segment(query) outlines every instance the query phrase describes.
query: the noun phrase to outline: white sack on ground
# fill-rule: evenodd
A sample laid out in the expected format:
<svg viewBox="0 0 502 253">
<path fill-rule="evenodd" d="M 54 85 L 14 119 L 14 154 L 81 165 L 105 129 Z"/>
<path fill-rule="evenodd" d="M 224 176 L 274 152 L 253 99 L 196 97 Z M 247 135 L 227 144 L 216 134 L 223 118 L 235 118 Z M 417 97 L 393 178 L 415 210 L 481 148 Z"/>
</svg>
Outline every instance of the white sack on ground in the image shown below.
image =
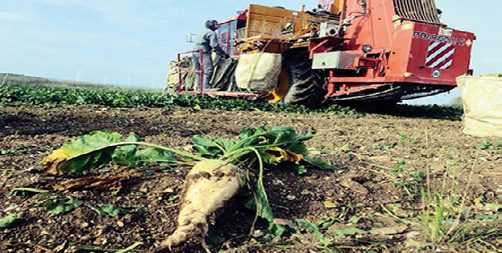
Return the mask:
<svg viewBox="0 0 502 253">
<path fill-rule="evenodd" d="M 254 54 L 243 54 L 239 57 L 239 61 L 235 71 L 235 76 L 237 87 L 244 90 L 259 91 L 270 91 L 277 88 L 278 78 L 281 70 L 282 60 L 281 54 L 267 53 L 258 53 Z"/>
<path fill-rule="evenodd" d="M 462 98 L 464 109 L 464 127 L 463 132 L 467 134 L 481 137 L 492 136 L 502 137 L 502 77 L 497 77 L 500 75 L 493 75 L 489 76 L 482 76 L 478 77 L 474 76 L 461 76 L 457 78 L 457 82 Z"/>
</svg>

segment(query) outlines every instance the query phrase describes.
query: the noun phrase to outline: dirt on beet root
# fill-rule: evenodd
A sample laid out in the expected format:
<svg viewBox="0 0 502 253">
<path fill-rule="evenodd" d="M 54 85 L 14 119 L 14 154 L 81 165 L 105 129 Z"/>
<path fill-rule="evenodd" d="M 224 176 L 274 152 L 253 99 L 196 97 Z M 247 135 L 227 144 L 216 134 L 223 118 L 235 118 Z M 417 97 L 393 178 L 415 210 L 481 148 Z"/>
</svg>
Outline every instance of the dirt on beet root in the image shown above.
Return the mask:
<svg viewBox="0 0 502 253">
<path fill-rule="evenodd" d="M 280 251 L 320 251 L 333 248 L 344 252 L 396 250 L 417 251 L 432 249 L 457 250 L 474 249 L 491 251 L 496 244 L 496 232 L 500 227 L 500 217 L 502 182 L 502 141 L 494 138 L 479 138 L 461 134 L 462 121 L 404 117 L 376 114 L 348 116 L 344 115 L 253 112 L 239 112 L 187 109 L 113 109 L 95 106 L 59 106 L 51 108 L 21 107 L 0 107 L 0 219 L 15 214 L 19 219 L 10 226 L 0 228 L 0 252 L 96 252 L 126 249 L 139 252 L 150 252 L 175 231 L 183 183 L 191 166 L 171 167 L 153 166 L 136 170 L 110 165 L 97 170 L 60 176 L 44 175 L 41 168 L 42 158 L 76 137 L 98 130 L 116 131 L 123 135 L 134 133 L 147 142 L 190 151 L 191 136 L 198 134 L 235 140 L 242 130 L 253 127 L 291 126 L 299 133 L 313 132 L 314 137 L 305 143 L 311 152 L 338 167 L 334 172 L 310 168 L 302 175 L 278 165 L 266 166 L 264 174 L 264 185 L 277 222 L 289 226 L 288 232 L 280 238 L 271 238 L 267 231 L 267 222 L 259 218 L 251 232 L 256 213 L 243 205 L 250 192 L 244 191 L 227 203 L 209 223 L 209 234 L 205 240 L 212 250 L 275 252 Z M 436 203 L 446 206 L 443 215 L 466 208 L 471 212 L 458 217 L 465 224 L 472 224 L 472 229 L 463 239 L 443 240 L 426 226 L 431 221 L 424 217 L 437 217 Z M 121 179 L 95 188 L 85 184 L 74 188 L 59 190 L 51 186 L 85 177 L 109 178 L 122 175 Z M 199 242 L 190 242 L 172 250 L 180 252 L 204 252 Z M 487 235 L 477 241 L 476 233 Z"/>
</svg>

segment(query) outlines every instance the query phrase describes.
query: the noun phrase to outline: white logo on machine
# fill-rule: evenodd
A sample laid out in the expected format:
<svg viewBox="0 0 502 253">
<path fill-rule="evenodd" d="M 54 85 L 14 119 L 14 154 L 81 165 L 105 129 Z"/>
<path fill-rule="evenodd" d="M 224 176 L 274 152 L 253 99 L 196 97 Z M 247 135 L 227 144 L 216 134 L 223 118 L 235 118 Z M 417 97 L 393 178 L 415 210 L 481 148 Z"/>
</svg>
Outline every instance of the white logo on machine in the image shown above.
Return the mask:
<svg viewBox="0 0 502 253">
<path fill-rule="evenodd" d="M 455 45 L 464 46 L 466 45 L 466 39 L 464 38 L 459 38 L 448 36 L 436 34 L 433 34 L 425 32 L 415 31 L 413 34 L 413 38 L 421 39 L 426 40 L 430 40 L 435 42 L 446 43 Z M 445 33 L 447 32 L 442 32 Z"/>
<path fill-rule="evenodd" d="M 437 70 L 433 70 L 432 75 L 433 78 L 440 78 L 442 73 L 441 72 L 440 70 L 436 69 Z"/>
</svg>

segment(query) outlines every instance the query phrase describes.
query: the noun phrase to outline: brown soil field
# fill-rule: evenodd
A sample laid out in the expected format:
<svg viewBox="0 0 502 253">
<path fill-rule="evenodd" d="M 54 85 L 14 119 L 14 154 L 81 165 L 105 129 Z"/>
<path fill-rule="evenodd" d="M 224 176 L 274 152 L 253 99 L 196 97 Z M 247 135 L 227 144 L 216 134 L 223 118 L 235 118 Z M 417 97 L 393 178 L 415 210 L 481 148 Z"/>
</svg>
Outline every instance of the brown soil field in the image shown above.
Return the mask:
<svg viewBox="0 0 502 253">
<path fill-rule="evenodd" d="M 436 119 L 422 117 L 404 117 L 376 114 L 350 116 L 330 114 L 297 114 L 254 112 L 236 112 L 188 109 L 115 109 L 93 106 L 60 106 L 51 108 L 19 107 L 0 107 L 0 219 L 14 212 L 25 219 L 12 228 L 0 228 L 0 252 L 111 252 L 133 246 L 135 252 L 152 252 L 158 244 L 174 231 L 179 208 L 177 196 L 181 191 L 188 168 L 154 168 L 139 171 L 122 180 L 120 189 L 78 189 L 38 193 L 27 190 L 11 191 L 16 188 L 42 189 L 51 184 L 85 176 L 111 177 L 131 170 L 112 166 L 77 175 L 51 176 L 43 174 L 41 160 L 68 141 L 96 130 L 116 131 L 124 135 L 135 133 L 147 142 L 188 150 L 191 144 L 190 137 L 196 134 L 236 139 L 241 130 L 252 127 L 292 126 L 299 133 L 313 132 L 315 137 L 305 143 L 313 152 L 341 169 L 334 171 L 309 169 L 307 173 L 299 175 L 278 165 L 266 167 L 264 177 L 265 185 L 275 216 L 285 220 L 302 219 L 318 224 L 321 229 L 321 236 L 305 228 L 291 229 L 284 237 L 271 239 L 266 234 L 267 223 L 260 220 L 250 234 L 255 212 L 244 208 L 240 195 L 234 199 L 211 221 L 209 241 L 212 251 L 245 252 L 339 252 L 423 251 L 442 250 L 446 252 L 466 251 L 472 249 L 483 251 L 495 251 L 500 246 L 500 212 L 502 184 L 502 141 L 495 138 L 477 138 L 461 133 L 462 122 L 458 120 Z M 452 209 L 469 209 L 472 215 L 461 218 L 461 225 L 469 225 L 462 239 L 432 243 L 426 231 L 433 230 L 418 217 L 436 204 L 425 205 L 421 200 L 421 189 L 443 198 L 466 195 L 452 205 Z M 68 202 L 66 212 L 55 215 L 46 210 L 46 204 L 54 199 Z M 118 215 L 110 216 L 96 210 L 99 204 L 112 204 L 123 209 Z M 197 241 L 172 250 L 179 252 L 204 252 Z M 422 171 L 426 179 L 419 181 L 414 175 Z M 446 213 L 456 210 L 442 210 Z"/>
</svg>

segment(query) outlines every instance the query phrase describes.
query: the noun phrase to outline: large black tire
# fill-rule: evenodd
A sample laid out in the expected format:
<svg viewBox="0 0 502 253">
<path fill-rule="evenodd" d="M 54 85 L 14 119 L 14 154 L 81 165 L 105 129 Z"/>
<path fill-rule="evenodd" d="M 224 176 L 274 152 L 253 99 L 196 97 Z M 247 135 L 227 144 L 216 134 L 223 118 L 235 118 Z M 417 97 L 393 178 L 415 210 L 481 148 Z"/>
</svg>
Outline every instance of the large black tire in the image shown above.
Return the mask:
<svg viewBox="0 0 502 253">
<path fill-rule="evenodd" d="M 303 105 L 310 108 L 314 108 L 319 107 L 324 100 L 327 92 L 322 88 L 324 82 L 320 72 L 316 70 L 312 70 L 312 62 L 309 58 L 306 52 L 293 51 L 285 54 L 283 61 L 283 70 L 286 71 L 289 77 L 289 89 L 281 102 L 287 104 L 292 104 Z"/>
</svg>

